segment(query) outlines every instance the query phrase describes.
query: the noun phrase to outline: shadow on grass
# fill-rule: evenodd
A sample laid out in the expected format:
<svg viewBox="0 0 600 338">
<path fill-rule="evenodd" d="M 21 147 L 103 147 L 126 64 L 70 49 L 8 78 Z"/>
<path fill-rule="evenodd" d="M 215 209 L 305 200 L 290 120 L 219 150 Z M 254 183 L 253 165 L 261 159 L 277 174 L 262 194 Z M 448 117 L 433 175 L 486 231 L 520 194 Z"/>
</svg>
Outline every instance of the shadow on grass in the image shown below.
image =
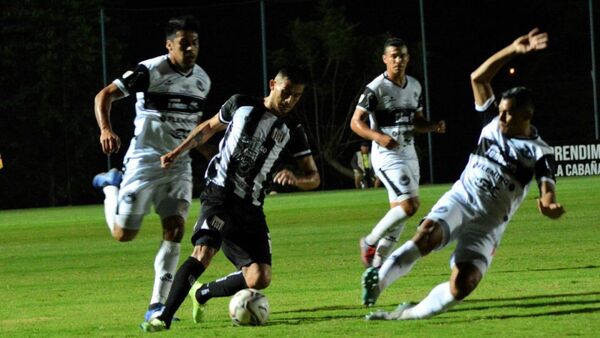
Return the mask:
<svg viewBox="0 0 600 338">
<path fill-rule="evenodd" d="M 559 294 L 535 295 L 534 296 L 480 299 L 468 300 L 452 309 L 443 317 L 436 317 L 436 320 L 446 321 L 448 314 L 451 318 L 451 322 L 456 323 L 486 320 L 517 318 L 530 318 L 552 316 L 582 314 L 600 312 L 600 299 L 593 296 L 600 296 L 600 291 L 596 292 L 567 293 Z M 271 320 L 268 325 L 296 325 L 334 320 L 353 319 L 363 319 L 365 314 L 376 309 L 355 305 L 328 306 L 273 312 L 273 314 L 306 314 L 331 311 L 350 311 L 363 310 L 359 315 L 346 313 L 325 315 L 314 317 L 306 317 L 294 316 L 290 318 Z M 452 315 L 466 312 L 491 310 L 504 309 L 505 314 L 494 314 L 461 318 Z M 532 313 L 515 313 L 522 311 L 518 309 L 538 309 L 542 312 Z M 503 304 L 489 305 L 477 305 L 484 302 L 507 302 Z M 397 304 L 382 304 L 375 308 L 388 308 Z M 580 298 L 585 297 L 589 299 L 573 299 L 557 300 L 557 298 Z M 566 306 L 570 307 L 563 310 L 557 308 Z M 540 302 L 530 303 L 535 300 Z"/>
</svg>

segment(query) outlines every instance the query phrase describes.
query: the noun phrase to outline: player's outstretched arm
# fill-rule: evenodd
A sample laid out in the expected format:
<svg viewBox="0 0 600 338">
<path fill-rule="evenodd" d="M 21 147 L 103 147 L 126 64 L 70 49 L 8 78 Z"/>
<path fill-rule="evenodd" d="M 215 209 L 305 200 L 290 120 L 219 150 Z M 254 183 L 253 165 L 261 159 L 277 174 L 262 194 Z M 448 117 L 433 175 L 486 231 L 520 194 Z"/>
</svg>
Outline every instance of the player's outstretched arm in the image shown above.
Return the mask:
<svg viewBox="0 0 600 338">
<path fill-rule="evenodd" d="M 552 219 L 556 219 L 560 217 L 565 211 L 562 205 L 556 202 L 556 197 L 554 189 L 554 184 L 545 181 L 541 183 L 540 190 L 541 192 L 540 197 L 537 201 L 538 210 L 539 210 L 541 214 Z"/>
<path fill-rule="evenodd" d="M 297 187 L 302 190 L 309 190 L 317 188 L 320 183 L 320 177 L 313 156 L 307 156 L 300 158 L 297 162 L 303 172 L 303 176 L 296 176 L 292 171 L 285 169 L 277 172 L 273 179 L 274 182 L 283 186 L 288 185 L 292 185 Z"/>
<path fill-rule="evenodd" d="M 124 97 L 124 95 L 115 84 L 111 83 L 100 91 L 95 97 L 94 110 L 96 119 L 101 132 L 100 137 L 100 141 L 102 149 L 105 154 L 116 153 L 119 149 L 121 144 L 119 136 L 113 132 L 110 120 L 110 113 L 112 105 L 112 102 Z"/>
<path fill-rule="evenodd" d="M 212 137 L 216 133 L 223 130 L 225 128 L 225 124 L 221 123 L 219 118 L 219 114 L 215 114 L 213 117 L 197 126 L 191 131 L 183 142 L 177 147 L 161 157 L 161 167 L 166 168 L 170 167 L 179 155 L 184 152 L 199 145 L 204 143 Z"/>
<path fill-rule="evenodd" d="M 526 54 L 535 51 L 541 50 L 546 48 L 548 43 L 548 34 L 539 31 L 539 29 L 535 28 L 525 35 L 519 37 L 510 44 L 491 56 L 474 71 L 471 74 L 471 81 L 474 98 L 477 105 L 483 105 L 489 98 L 493 96 L 493 92 L 491 82 L 494 77 L 501 68 L 516 55 L 521 54 Z"/>
</svg>

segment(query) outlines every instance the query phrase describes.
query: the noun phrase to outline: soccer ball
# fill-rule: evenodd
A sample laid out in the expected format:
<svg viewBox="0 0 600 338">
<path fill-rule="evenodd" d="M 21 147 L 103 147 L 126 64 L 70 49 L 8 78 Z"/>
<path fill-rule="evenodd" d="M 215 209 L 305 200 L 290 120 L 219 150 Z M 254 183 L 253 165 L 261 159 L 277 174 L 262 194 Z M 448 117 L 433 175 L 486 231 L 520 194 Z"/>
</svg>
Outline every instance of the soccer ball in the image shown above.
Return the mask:
<svg viewBox="0 0 600 338">
<path fill-rule="evenodd" d="M 270 309 L 267 297 L 255 289 L 248 288 L 238 291 L 231 299 L 229 305 L 229 311 L 230 317 L 235 325 L 250 325 L 254 326 L 258 325 L 262 325 L 266 323 L 269 315 Z"/>
</svg>

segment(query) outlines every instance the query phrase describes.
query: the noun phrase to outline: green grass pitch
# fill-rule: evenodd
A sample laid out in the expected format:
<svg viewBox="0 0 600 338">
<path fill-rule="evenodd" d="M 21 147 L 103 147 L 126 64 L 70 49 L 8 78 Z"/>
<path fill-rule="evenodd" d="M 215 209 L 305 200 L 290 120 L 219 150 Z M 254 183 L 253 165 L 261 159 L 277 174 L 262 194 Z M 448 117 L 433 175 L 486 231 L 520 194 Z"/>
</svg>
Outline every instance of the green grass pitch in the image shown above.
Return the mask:
<svg viewBox="0 0 600 338">
<path fill-rule="evenodd" d="M 264 292 L 270 300 L 271 314 L 268 325 L 261 327 L 233 327 L 227 315 L 227 299 L 214 299 L 209 302 L 206 322 L 196 326 L 191 320 L 191 305 L 187 299 L 177 314 L 183 320 L 174 323 L 170 331 L 153 335 L 185 337 L 378 337 L 401 336 L 436 337 L 469 337 L 600 336 L 600 177 L 559 179 L 558 198 L 568 211 L 560 220 L 552 221 L 540 216 L 535 207 L 535 186 L 509 225 L 491 268 L 477 290 L 461 304 L 448 312 L 428 320 L 404 322 L 365 322 L 362 317 L 370 311 L 360 306 L 360 276 L 363 271 L 358 254 L 358 241 L 388 209 L 385 190 L 314 192 L 268 196 L 265 208 L 273 242 L 273 284 Z M 128 243 L 118 243 L 111 238 L 105 224 L 101 205 L 77 207 L 0 211 L 0 337 L 61 337 L 108 336 L 123 337 L 147 335 L 139 329 L 151 292 L 153 277 L 153 261 L 161 233 L 158 218 L 154 214 L 147 217 L 137 239 Z M 391 310 L 401 301 L 419 301 L 437 284 L 449 278 L 448 260 L 452 246 L 422 259 L 408 276 L 399 280 L 382 294 L 376 308 Z M 446 184 L 421 187 L 421 208 L 405 228 L 401 242 L 411 237 L 418 221 L 450 186 Z M 233 271 L 232 265 L 219 253 L 201 280 L 209 281 Z M 196 200 L 190 213 L 186 235 L 182 247 L 182 262 L 191 251 L 189 240 L 192 225 L 198 213 L 198 204 Z"/>
</svg>

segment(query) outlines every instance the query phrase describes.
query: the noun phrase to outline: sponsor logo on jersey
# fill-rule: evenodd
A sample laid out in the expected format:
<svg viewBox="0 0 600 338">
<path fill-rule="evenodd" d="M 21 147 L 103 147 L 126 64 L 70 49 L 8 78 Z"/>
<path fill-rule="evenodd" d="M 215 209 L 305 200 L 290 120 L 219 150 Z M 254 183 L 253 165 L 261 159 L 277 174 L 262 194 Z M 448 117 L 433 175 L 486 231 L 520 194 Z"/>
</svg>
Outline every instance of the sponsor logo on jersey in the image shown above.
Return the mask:
<svg viewBox="0 0 600 338">
<path fill-rule="evenodd" d="M 188 129 L 179 128 L 170 132 L 170 134 L 173 138 L 180 139 L 185 139 L 190 132 L 190 130 Z"/>
<path fill-rule="evenodd" d="M 189 118 L 175 117 L 167 115 L 161 115 L 159 119 L 160 119 L 161 122 L 180 123 L 196 123 L 198 119 L 194 118 Z"/>
</svg>

